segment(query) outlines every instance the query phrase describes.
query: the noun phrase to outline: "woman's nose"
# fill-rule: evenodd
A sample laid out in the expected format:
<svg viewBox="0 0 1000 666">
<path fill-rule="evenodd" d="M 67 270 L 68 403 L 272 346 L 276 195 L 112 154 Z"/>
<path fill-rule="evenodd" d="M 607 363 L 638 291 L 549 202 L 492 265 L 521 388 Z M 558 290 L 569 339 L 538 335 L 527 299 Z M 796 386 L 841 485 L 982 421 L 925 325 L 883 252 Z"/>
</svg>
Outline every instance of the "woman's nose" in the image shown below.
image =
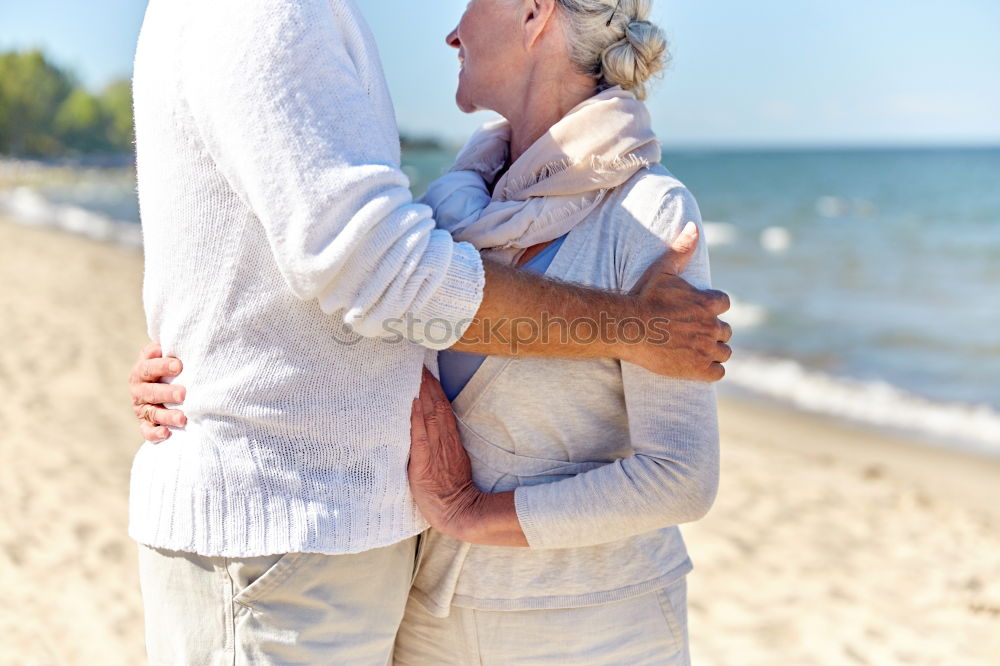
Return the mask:
<svg viewBox="0 0 1000 666">
<path fill-rule="evenodd" d="M 458 31 L 457 26 L 453 31 L 446 36 L 446 43 L 450 46 L 454 48 L 460 48 L 461 44 L 458 35 Z"/>
</svg>

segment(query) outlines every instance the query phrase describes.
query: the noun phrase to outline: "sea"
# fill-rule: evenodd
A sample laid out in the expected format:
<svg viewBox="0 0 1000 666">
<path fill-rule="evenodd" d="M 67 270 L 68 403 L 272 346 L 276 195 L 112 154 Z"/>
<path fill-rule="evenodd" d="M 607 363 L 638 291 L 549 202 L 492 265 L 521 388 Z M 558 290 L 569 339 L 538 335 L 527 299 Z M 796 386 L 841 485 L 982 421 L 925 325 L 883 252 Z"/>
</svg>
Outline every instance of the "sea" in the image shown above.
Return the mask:
<svg viewBox="0 0 1000 666">
<path fill-rule="evenodd" d="M 723 317 L 734 326 L 734 355 L 719 392 L 743 395 L 903 434 L 934 444 L 1000 456 L 1000 148 L 716 150 L 671 150 L 666 146 L 664 163 L 698 198 L 710 252 L 714 286 L 731 294 L 734 308 Z M 25 186 L 0 192 L 0 211 L 26 223 L 54 226 L 104 241 L 136 246 L 141 243 L 133 173 L 127 169 L 89 169 L 64 184 Z M 449 166 L 454 149 L 427 146 L 405 152 L 403 165 L 417 194 Z"/>
</svg>

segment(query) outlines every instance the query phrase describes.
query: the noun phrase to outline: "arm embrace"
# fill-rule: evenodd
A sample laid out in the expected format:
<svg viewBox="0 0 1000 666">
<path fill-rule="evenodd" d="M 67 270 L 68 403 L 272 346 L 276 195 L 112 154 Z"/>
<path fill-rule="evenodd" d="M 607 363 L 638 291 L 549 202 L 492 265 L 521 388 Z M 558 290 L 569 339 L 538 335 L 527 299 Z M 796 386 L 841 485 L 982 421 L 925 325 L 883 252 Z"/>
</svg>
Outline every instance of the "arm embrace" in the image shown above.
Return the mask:
<svg viewBox="0 0 1000 666">
<path fill-rule="evenodd" d="M 438 413 L 434 430 L 415 428 L 414 449 L 411 460 L 411 481 L 422 510 L 436 492 L 439 506 L 428 518 L 437 529 L 456 538 L 487 545 L 529 546 L 537 548 L 564 548 L 598 544 L 701 518 L 712 505 L 718 486 L 719 448 L 715 393 L 711 383 L 660 377 L 634 364 L 621 363 L 632 455 L 570 478 L 552 483 L 520 487 L 508 493 L 481 493 L 468 483 L 468 464 L 455 433 L 442 439 L 436 433 L 446 429 L 448 419 L 442 408 L 443 396 L 428 378 L 418 401 L 423 401 L 425 414 Z M 665 199 L 653 230 L 664 239 L 676 242 L 686 222 L 699 220 L 696 206 L 687 191 Z M 710 282 L 707 249 L 700 243 L 681 275 L 702 289 Z M 626 287 L 638 280 L 658 252 L 636 254 L 624 268 Z M 435 478 L 450 490 L 443 492 L 429 480 Z"/>
</svg>

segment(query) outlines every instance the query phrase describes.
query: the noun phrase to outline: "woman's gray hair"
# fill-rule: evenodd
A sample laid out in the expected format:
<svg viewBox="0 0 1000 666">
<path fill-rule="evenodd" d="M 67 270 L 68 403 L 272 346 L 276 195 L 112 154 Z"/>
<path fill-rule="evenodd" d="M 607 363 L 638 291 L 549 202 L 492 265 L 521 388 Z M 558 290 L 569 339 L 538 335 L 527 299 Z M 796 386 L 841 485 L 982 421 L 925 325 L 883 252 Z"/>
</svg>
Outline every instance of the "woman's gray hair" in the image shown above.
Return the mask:
<svg viewBox="0 0 1000 666">
<path fill-rule="evenodd" d="M 638 99 L 645 99 L 647 82 L 664 69 L 668 60 L 666 37 L 661 29 L 648 20 L 653 0 L 556 0 L 567 17 L 568 38 L 574 63 L 586 74 L 594 76 L 602 89 L 619 86 L 634 93 Z"/>
</svg>

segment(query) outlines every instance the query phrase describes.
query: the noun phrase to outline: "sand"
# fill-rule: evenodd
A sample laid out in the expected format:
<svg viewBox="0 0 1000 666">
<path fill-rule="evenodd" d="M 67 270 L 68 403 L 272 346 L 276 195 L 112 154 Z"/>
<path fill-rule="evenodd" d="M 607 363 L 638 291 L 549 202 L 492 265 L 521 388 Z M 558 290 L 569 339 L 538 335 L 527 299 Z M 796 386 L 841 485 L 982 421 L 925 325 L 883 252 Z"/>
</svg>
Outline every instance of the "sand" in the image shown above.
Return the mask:
<svg viewBox="0 0 1000 666">
<path fill-rule="evenodd" d="M 144 664 L 141 611 L 136 582 L 136 548 L 125 534 L 129 461 L 140 439 L 131 420 L 125 380 L 132 360 L 146 336 L 140 301 L 141 259 L 140 255 L 51 231 L 21 228 L 0 221 L 0 441 L 0 588 L 6 597 L 0 608 L 0 664 Z"/>
<path fill-rule="evenodd" d="M 893 664 L 1000 665 L 1000 463 L 936 449 L 761 404 L 725 400 L 722 405 L 723 481 L 718 501 L 708 519 L 684 529 L 696 568 L 690 579 L 690 620 L 694 661 L 699 666 Z M 144 663 L 142 618 L 135 567 L 136 549 L 125 533 L 129 464 L 139 441 L 128 405 L 124 377 L 145 336 L 140 300 L 141 260 L 138 254 L 51 231 L 20 227 L 0 220 L 0 469 L 0 591 L 0 664 L 134 665 Z"/>
<path fill-rule="evenodd" d="M 683 529 L 696 568 L 690 577 L 690 618 L 694 663 L 700 666 L 903 664 L 966 666 L 1000 663 L 1000 462 L 959 455 L 758 404 L 728 402 L 722 404 L 723 474 L 718 501 L 706 519 Z"/>
</svg>

